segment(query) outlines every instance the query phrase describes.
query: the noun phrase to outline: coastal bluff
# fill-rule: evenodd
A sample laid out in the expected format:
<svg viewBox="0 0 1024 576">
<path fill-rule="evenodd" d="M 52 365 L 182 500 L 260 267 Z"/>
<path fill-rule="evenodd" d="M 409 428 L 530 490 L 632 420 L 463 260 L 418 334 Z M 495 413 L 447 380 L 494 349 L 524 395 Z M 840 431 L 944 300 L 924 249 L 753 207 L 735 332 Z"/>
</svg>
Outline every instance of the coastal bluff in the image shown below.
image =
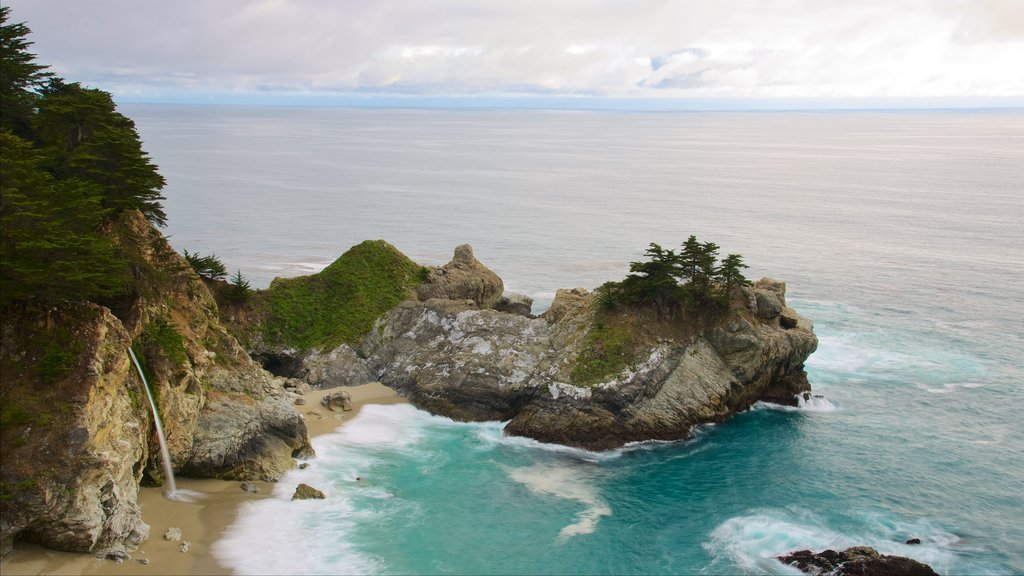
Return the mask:
<svg viewBox="0 0 1024 576">
<path fill-rule="evenodd" d="M 7 311 L 0 320 L 0 368 L 2 372 L 3 418 L 0 464 L 0 553 L 7 554 L 18 539 L 55 549 L 122 558 L 148 536 L 137 501 L 140 484 L 158 485 L 163 482 L 157 436 L 143 385 L 128 356 L 127 349 L 133 347 L 141 359 L 163 423 L 174 472 L 193 477 L 274 480 L 294 465 L 293 457 L 313 455 L 305 423 L 280 385 L 252 359 L 219 322 L 216 301 L 202 280 L 140 212 L 126 211 L 103 232 L 126 253 L 133 280 L 123 296 L 104 302 L 74 302 L 43 306 L 24 305 Z"/>
<path fill-rule="evenodd" d="M 811 322 L 787 306 L 785 283 L 767 278 L 742 288 L 725 309 L 714 314 L 662 319 L 649 310 L 634 308 L 608 314 L 600 310 L 597 293 L 581 288 L 559 290 L 549 309 L 539 316 L 531 316 L 528 297 L 502 294 L 501 279 L 473 257 L 472 247 L 463 245 L 446 266 L 432 268 L 408 297 L 382 316 L 360 340 L 324 350 L 262 349 L 250 351 L 286 368 L 281 375 L 305 379 L 311 386 L 325 388 L 379 381 L 408 397 L 411 403 L 430 412 L 464 421 L 508 421 L 505 433 L 592 450 L 612 449 L 634 441 L 686 439 L 697 424 L 720 422 L 762 400 L 795 406 L 798 396 L 810 390 L 803 364 L 818 344 Z"/>
</svg>

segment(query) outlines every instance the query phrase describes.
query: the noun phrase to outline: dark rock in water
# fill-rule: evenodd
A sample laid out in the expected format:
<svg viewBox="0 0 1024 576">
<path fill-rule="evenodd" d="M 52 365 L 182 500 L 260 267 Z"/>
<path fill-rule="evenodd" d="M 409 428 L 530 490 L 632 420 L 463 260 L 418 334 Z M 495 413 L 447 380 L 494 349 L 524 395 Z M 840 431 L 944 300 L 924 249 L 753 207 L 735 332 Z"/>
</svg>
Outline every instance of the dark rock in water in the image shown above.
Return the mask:
<svg viewBox="0 0 1024 576">
<path fill-rule="evenodd" d="M 918 545 L 922 543 L 920 539 L 921 538 L 914 538 L 908 539 L 905 543 L 909 545 Z"/>
<path fill-rule="evenodd" d="M 849 548 L 841 552 L 826 550 L 816 553 L 809 550 L 796 551 L 777 558 L 783 563 L 795 567 L 808 574 L 829 574 L 837 576 L 939 576 L 930 566 L 909 558 L 879 554 L 875 549 L 864 546 Z"/>
<path fill-rule="evenodd" d="M 292 498 L 292 500 L 319 499 L 325 499 L 325 496 L 323 492 L 313 487 L 303 483 L 302 483 L 297 486 Z"/>
<path fill-rule="evenodd" d="M 310 464 L 308 463 L 304 462 L 300 464 L 299 464 L 298 468 L 301 469 L 305 469 L 310 467 Z"/>
<path fill-rule="evenodd" d="M 247 482 L 242 482 L 240 486 L 242 490 L 243 490 L 249 493 L 255 494 L 260 492 L 259 488 L 255 484 L 251 482 L 245 481 Z"/>
<path fill-rule="evenodd" d="M 334 393 L 328 394 L 321 398 L 320 404 L 332 411 L 336 408 L 344 411 L 348 411 L 352 410 L 352 403 L 350 394 L 345 391 L 339 391 Z"/>
</svg>

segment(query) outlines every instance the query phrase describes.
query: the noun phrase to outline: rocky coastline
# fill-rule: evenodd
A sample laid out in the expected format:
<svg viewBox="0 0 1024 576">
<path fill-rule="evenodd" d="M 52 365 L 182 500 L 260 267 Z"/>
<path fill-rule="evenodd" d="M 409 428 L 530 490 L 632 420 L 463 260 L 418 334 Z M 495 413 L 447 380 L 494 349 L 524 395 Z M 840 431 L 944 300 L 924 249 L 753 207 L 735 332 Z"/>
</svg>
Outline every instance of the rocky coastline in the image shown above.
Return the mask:
<svg viewBox="0 0 1024 576">
<path fill-rule="evenodd" d="M 272 481 L 312 453 L 296 390 L 382 382 L 425 410 L 460 420 L 508 420 L 507 433 L 599 451 L 642 440 L 686 439 L 694 425 L 722 421 L 760 400 L 795 404 L 796 395 L 810 390 L 802 365 L 817 343 L 811 323 L 786 305 L 784 283 L 765 278 L 744 290 L 742 298 L 725 312 L 695 323 L 655 321 L 636 312 L 607 318 L 596 313 L 595 294 L 582 288 L 559 290 L 549 310 L 536 317 L 526 296 L 505 294 L 501 279 L 477 260 L 468 244 L 457 248 L 448 265 L 417 270 L 402 262 L 403 277 L 420 276 L 402 302 L 390 307 L 362 337 L 339 345 L 296 347 L 267 338 L 268 326 L 256 307 L 242 308 L 218 300 L 218 286 L 199 277 L 139 212 L 126 212 L 107 233 L 133 257 L 132 271 L 142 289 L 116 301 L 19 310 L 1 321 L 5 404 L 23 409 L 5 414 L 0 533 L 0 552 L 7 553 L 18 539 L 56 549 L 116 557 L 138 546 L 149 534 L 136 503 L 140 484 L 159 485 L 162 480 L 152 418 L 142 404 L 145 392 L 125 353 L 129 346 L 139 346 L 164 425 L 175 473 L 190 477 Z M 584 382 L 575 368 L 602 355 L 604 322 L 621 328 L 631 345 L 619 363 Z M 38 345 L 59 332 L 68 344 L 63 351 L 42 350 Z M 52 352 L 67 365 L 57 374 L 44 373 Z"/>
<path fill-rule="evenodd" d="M 559 290 L 549 310 L 532 317 L 527 296 L 503 294 L 501 279 L 474 258 L 471 247 L 460 246 L 449 264 L 433 269 L 415 297 L 394 307 L 358 344 L 345 344 L 328 352 L 308 351 L 293 359 L 291 376 L 305 379 L 313 386 L 349 386 L 379 380 L 407 397 L 415 405 L 433 413 L 464 421 L 509 420 L 505 433 L 594 450 L 611 449 L 633 441 L 685 439 L 696 424 L 722 421 L 760 400 L 795 405 L 797 395 L 811 390 L 802 364 L 818 345 L 811 322 L 786 305 L 784 283 L 766 278 L 745 289 L 742 303 L 697 327 L 677 326 L 680 322 L 659 322 L 636 312 L 615 321 L 630 322 L 628 329 L 643 332 L 641 325 L 661 328 L 645 335 L 629 363 L 596 382 L 574 383 L 573 369 L 594 342 L 587 337 L 596 329 L 595 294 L 583 288 Z"/>
</svg>

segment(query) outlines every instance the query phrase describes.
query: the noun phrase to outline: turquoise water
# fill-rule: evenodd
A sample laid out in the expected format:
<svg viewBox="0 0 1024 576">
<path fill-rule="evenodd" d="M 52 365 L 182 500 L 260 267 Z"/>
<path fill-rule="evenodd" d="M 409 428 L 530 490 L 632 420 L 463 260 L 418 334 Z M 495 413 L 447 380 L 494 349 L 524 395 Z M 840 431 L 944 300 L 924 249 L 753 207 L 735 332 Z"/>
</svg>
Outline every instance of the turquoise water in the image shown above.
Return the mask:
<svg viewBox="0 0 1024 576">
<path fill-rule="evenodd" d="M 445 262 L 456 244 L 470 242 L 479 258 L 502 275 L 508 288 L 532 295 L 541 310 L 558 287 L 593 286 L 622 275 L 650 241 L 674 246 L 692 232 L 745 256 L 755 277 L 769 275 L 788 281 L 790 305 L 814 320 L 821 344 L 807 366 L 812 387 L 826 399 L 796 410 L 761 405 L 721 425 L 701 429 L 686 443 L 644 444 L 598 455 L 501 436 L 501 423 L 459 424 L 402 406 L 369 407 L 337 434 L 316 439 L 312 467 L 287 475 L 270 499 L 248 507 L 214 551 L 241 573 L 687 573 L 790 573 L 770 557 L 787 551 L 866 544 L 927 562 L 942 574 L 1024 573 L 1024 430 L 1018 413 L 1024 402 L 1024 116 L 1020 112 L 639 114 L 590 112 L 279 109 L 125 106 L 166 178 L 171 241 L 177 248 L 217 254 L 264 286 L 274 276 L 314 271 L 363 238 L 385 238 L 421 263 Z M 289 502 L 298 481 L 327 492 L 327 501 Z"/>
</svg>

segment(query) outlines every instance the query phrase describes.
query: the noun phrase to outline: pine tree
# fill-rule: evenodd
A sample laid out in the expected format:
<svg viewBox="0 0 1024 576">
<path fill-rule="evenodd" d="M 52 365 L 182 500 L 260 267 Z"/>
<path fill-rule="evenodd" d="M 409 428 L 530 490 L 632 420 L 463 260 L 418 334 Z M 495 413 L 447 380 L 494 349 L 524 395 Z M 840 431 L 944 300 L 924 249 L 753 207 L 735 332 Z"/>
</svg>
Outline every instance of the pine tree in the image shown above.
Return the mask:
<svg viewBox="0 0 1024 576">
<path fill-rule="evenodd" d="M 235 275 L 232 275 L 229 283 L 230 288 L 227 293 L 228 300 L 236 303 L 240 303 L 248 300 L 250 293 L 250 283 L 241 273 L 238 269 Z"/>
<path fill-rule="evenodd" d="M 33 113 L 37 96 L 32 90 L 40 87 L 51 74 L 45 71 L 47 66 L 35 63 L 35 54 L 28 52 L 28 47 L 33 44 L 26 39 L 31 30 L 23 23 L 8 23 L 11 9 L 7 6 L 0 6 L 0 129 L 6 129 L 18 136 L 25 138 L 31 137 L 30 119 Z"/>
<path fill-rule="evenodd" d="M 207 280 L 222 280 L 227 274 L 226 268 L 222 261 L 214 254 L 207 256 L 202 256 L 197 253 L 189 253 L 187 249 L 183 251 L 184 257 L 196 273 Z"/>
<path fill-rule="evenodd" d="M 59 79 L 52 79 L 43 91 L 43 96 L 38 103 L 39 110 L 33 121 L 40 142 L 51 154 L 51 169 L 58 178 L 78 178 L 99 184 L 103 191 L 103 205 L 117 213 L 127 209 L 138 209 L 152 222 L 161 226 L 166 225 L 166 215 L 160 202 L 164 198 L 159 192 L 166 183 L 143 150 L 133 122 L 116 111 L 110 94 L 101 90 L 84 88 L 78 83 L 67 84 Z"/>
<path fill-rule="evenodd" d="M 750 285 L 752 283 L 743 275 L 741 270 L 748 268 L 739 254 L 730 254 L 722 260 L 719 269 L 718 278 L 724 287 L 721 296 L 722 302 L 727 304 L 729 301 L 735 288 L 742 286 Z"/>
<path fill-rule="evenodd" d="M 655 243 L 651 243 L 645 254 L 650 260 L 633 262 L 629 265 L 632 273 L 623 280 L 622 287 L 625 297 L 632 302 L 644 304 L 653 304 L 662 315 L 672 315 L 681 303 L 681 291 L 677 279 L 679 275 L 678 255 L 672 250 L 667 250 Z"/>
<path fill-rule="evenodd" d="M 107 212 L 102 208 L 99 187 L 95 184 L 75 179 L 57 180 L 39 166 L 44 158 L 29 142 L 5 130 L 0 133 L 0 155 L 3 159 L 3 169 L 0 173 L 0 306 L 6 306 L 12 302 L 31 298 L 46 302 L 95 298 L 114 295 L 122 291 L 128 269 L 109 240 L 96 233 Z"/>
</svg>

